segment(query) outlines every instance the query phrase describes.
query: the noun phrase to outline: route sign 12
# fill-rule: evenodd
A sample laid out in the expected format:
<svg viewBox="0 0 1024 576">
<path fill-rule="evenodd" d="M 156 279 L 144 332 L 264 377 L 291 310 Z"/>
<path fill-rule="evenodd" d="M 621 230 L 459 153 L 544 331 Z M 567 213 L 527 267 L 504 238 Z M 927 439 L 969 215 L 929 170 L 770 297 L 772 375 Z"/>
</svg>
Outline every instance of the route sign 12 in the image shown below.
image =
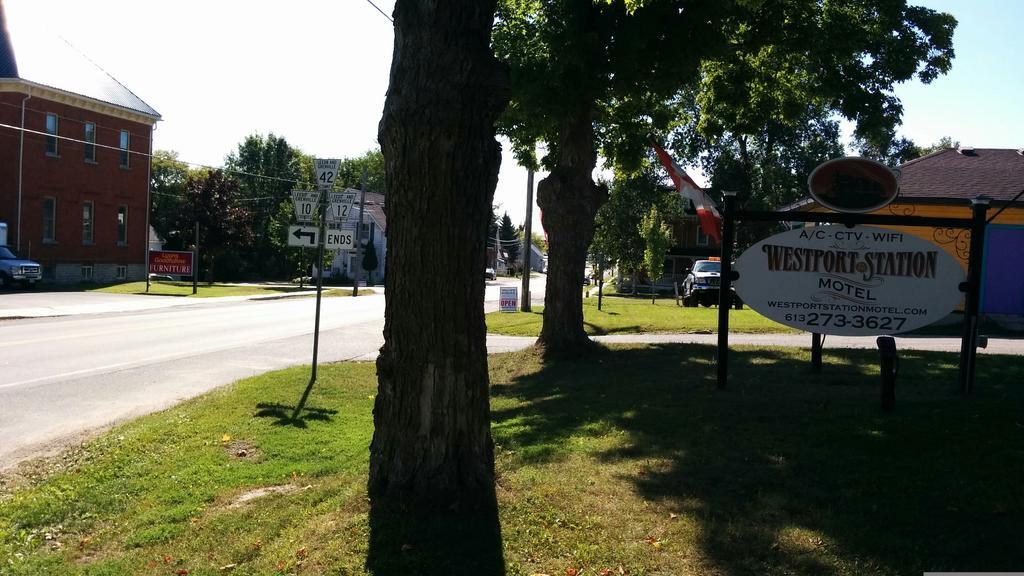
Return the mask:
<svg viewBox="0 0 1024 576">
<path fill-rule="evenodd" d="M 338 168 L 340 164 L 340 159 L 315 159 L 315 168 L 317 187 L 321 190 L 330 190 L 334 185 L 337 175 Z"/>
<path fill-rule="evenodd" d="M 340 229 L 328 229 L 325 233 L 326 242 L 325 247 L 329 249 L 355 249 L 354 230 Z"/>
<path fill-rule="evenodd" d="M 296 218 L 299 222 L 306 223 L 311 223 L 316 210 L 316 206 L 319 200 L 319 192 L 300 190 L 291 190 L 292 197 Z"/>
<path fill-rule="evenodd" d="M 314 247 L 318 246 L 319 229 L 315 226 L 290 225 L 288 233 L 288 245 L 298 247 Z"/>
<path fill-rule="evenodd" d="M 351 212 L 355 202 L 355 193 L 351 192 L 333 192 L 329 194 L 329 202 L 326 214 L 327 222 L 334 223 L 345 222 L 348 218 Z"/>
</svg>

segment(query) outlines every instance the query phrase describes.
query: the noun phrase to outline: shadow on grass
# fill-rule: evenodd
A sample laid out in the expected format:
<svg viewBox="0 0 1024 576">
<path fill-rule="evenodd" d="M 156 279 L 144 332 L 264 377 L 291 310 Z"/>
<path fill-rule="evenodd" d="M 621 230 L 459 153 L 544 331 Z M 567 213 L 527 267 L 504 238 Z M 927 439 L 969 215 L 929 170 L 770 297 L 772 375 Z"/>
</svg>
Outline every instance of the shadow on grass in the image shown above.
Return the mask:
<svg viewBox="0 0 1024 576">
<path fill-rule="evenodd" d="M 418 512 L 385 498 L 371 497 L 369 548 L 366 563 L 367 571 L 375 575 L 416 576 L 438 575 L 467 576 L 491 575 L 497 576 L 506 574 L 500 524 L 498 516 L 496 496 L 492 485 L 476 506 L 458 510 L 452 509 Z"/>
<path fill-rule="evenodd" d="M 337 414 L 337 410 L 332 409 L 320 408 L 306 406 L 296 420 L 291 417 L 296 407 L 277 403 L 261 403 L 256 404 L 257 411 L 253 414 L 257 417 L 274 419 L 273 426 L 290 426 L 298 428 L 307 428 L 307 421 L 331 422 L 333 415 Z"/>
<path fill-rule="evenodd" d="M 895 413 L 881 413 L 876 352 L 829 350 L 822 375 L 810 375 L 806 352 L 780 349 L 732 350 L 729 389 L 714 388 L 713 346 L 667 344 L 610 351 L 586 361 L 549 362 L 539 371 L 493 387 L 492 396 L 515 398 L 517 406 L 492 412 L 496 440 L 524 463 L 548 462 L 563 456 L 571 438 L 598 437 L 614 428 L 627 434 L 626 445 L 596 454 L 603 461 L 633 460 L 644 470 L 631 480 L 640 496 L 694 517 L 700 526 L 696 538 L 707 560 L 724 574 L 920 573 L 926 570 L 1012 570 L 1024 565 L 1024 547 L 1019 546 L 1024 527 L 1024 493 L 1018 485 L 1024 474 L 1024 435 L 1022 431 L 1024 360 L 1004 356 L 980 359 L 976 395 L 966 400 L 956 395 L 956 354 L 902 351 Z"/>
</svg>

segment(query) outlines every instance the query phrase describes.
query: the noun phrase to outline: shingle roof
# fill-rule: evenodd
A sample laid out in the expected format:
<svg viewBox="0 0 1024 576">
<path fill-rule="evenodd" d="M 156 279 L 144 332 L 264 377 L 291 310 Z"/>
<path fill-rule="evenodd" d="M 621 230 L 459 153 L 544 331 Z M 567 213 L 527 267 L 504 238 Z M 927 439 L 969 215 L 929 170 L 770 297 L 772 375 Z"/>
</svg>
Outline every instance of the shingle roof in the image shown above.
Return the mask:
<svg viewBox="0 0 1024 576">
<path fill-rule="evenodd" d="M 131 110 L 156 118 L 160 117 L 159 113 L 65 40 L 45 32 L 19 27 L 16 22 L 12 34 L 6 25 L 0 28 L 0 78 L 17 78 L 66 92 L 72 93 Z M 0 4 L 0 24 L 6 24 L 6 19 Z"/>
<path fill-rule="evenodd" d="M 386 232 L 387 228 L 387 221 L 384 209 L 385 195 L 367 191 L 365 195 L 365 210 L 370 212 L 375 222 Z"/>
<path fill-rule="evenodd" d="M 963 152 L 953 149 L 945 149 L 901 164 L 900 197 L 923 199 L 970 199 L 983 194 L 994 200 L 1011 201 L 1024 187 L 1024 157 L 1019 150 L 979 148 Z"/>
<path fill-rule="evenodd" d="M 896 202 L 903 198 L 921 201 L 933 201 L 970 200 L 982 194 L 997 202 L 1011 202 L 1024 188 L 1024 155 L 1020 149 L 997 149 L 985 148 L 960 150 L 954 149 L 942 149 L 900 165 L 900 191 Z M 805 210 L 817 205 L 808 195 L 790 204 L 776 209 L 780 211 Z"/>
<path fill-rule="evenodd" d="M 364 216 L 368 214 L 386 234 L 387 224 L 387 220 L 384 208 L 385 198 L 383 194 L 367 191 L 364 197 Z M 343 191 L 355 193 L 356 203 L 353 210 L 349 214 L 346 223 L 353 226 L 359 219 L 359 205 L 360 191 L 356 189 L 347 188 Z"/>
</svg>

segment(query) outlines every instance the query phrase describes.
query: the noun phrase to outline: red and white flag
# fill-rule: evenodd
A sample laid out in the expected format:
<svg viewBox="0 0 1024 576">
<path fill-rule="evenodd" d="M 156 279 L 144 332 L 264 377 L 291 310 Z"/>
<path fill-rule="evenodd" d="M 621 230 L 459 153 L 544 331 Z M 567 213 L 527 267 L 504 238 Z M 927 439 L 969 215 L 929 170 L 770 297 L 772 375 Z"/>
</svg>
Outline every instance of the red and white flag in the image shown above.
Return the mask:
<svg viewBox="0 0 1024 576">
<path fill-rule="evenodd" d="M 721 245 L 721 225 L 722 219 L 713 202 L 701 188 L 697 186 L 684 170 L 677 165 L 663 148 L 655 143 L 651 143 L 661 162 L 668 172 L 677 189 L 683 198 L 692 201 L 697 213 L 702 231 L 707 236 L 714 238 L 717 244 Z"/>
</svg>

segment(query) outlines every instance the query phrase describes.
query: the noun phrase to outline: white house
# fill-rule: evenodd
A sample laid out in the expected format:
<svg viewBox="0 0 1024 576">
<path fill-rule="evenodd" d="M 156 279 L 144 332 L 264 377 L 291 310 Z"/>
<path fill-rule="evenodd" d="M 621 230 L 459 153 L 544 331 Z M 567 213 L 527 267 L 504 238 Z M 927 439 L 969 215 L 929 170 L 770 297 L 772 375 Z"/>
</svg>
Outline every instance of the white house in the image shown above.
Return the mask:
<svg viewBox="0 0 1024 576">
<path fill-rule="evenodd" d="M 376 252 L 378 263 L 377 269 L 372 272 L 372 277 L 364 271 L 360 271 L 361 279 L 380 283 L 384 277 L 386 266 L 386 257 L 387 249 L 386 228 L 387 224 L 384 209 L 385 195 L 372 192 L 365 192 L 361 238 L 364 247 L 372 243 Z M 331 277 L 345 276 L 351 279 L 355 277 L 355 266 L 362 264 L 356 261 L 356 250 L 337 250 L 331 265 Z M 359 219 L 359 206 L 358 202 L 361 192 L 357 190 L 347 189 L 346 192 L 355 192 L 357 201 L 349 215 L 348 219 L 344 225 L 345 228 L 354 228 Z"/>
</svg>

